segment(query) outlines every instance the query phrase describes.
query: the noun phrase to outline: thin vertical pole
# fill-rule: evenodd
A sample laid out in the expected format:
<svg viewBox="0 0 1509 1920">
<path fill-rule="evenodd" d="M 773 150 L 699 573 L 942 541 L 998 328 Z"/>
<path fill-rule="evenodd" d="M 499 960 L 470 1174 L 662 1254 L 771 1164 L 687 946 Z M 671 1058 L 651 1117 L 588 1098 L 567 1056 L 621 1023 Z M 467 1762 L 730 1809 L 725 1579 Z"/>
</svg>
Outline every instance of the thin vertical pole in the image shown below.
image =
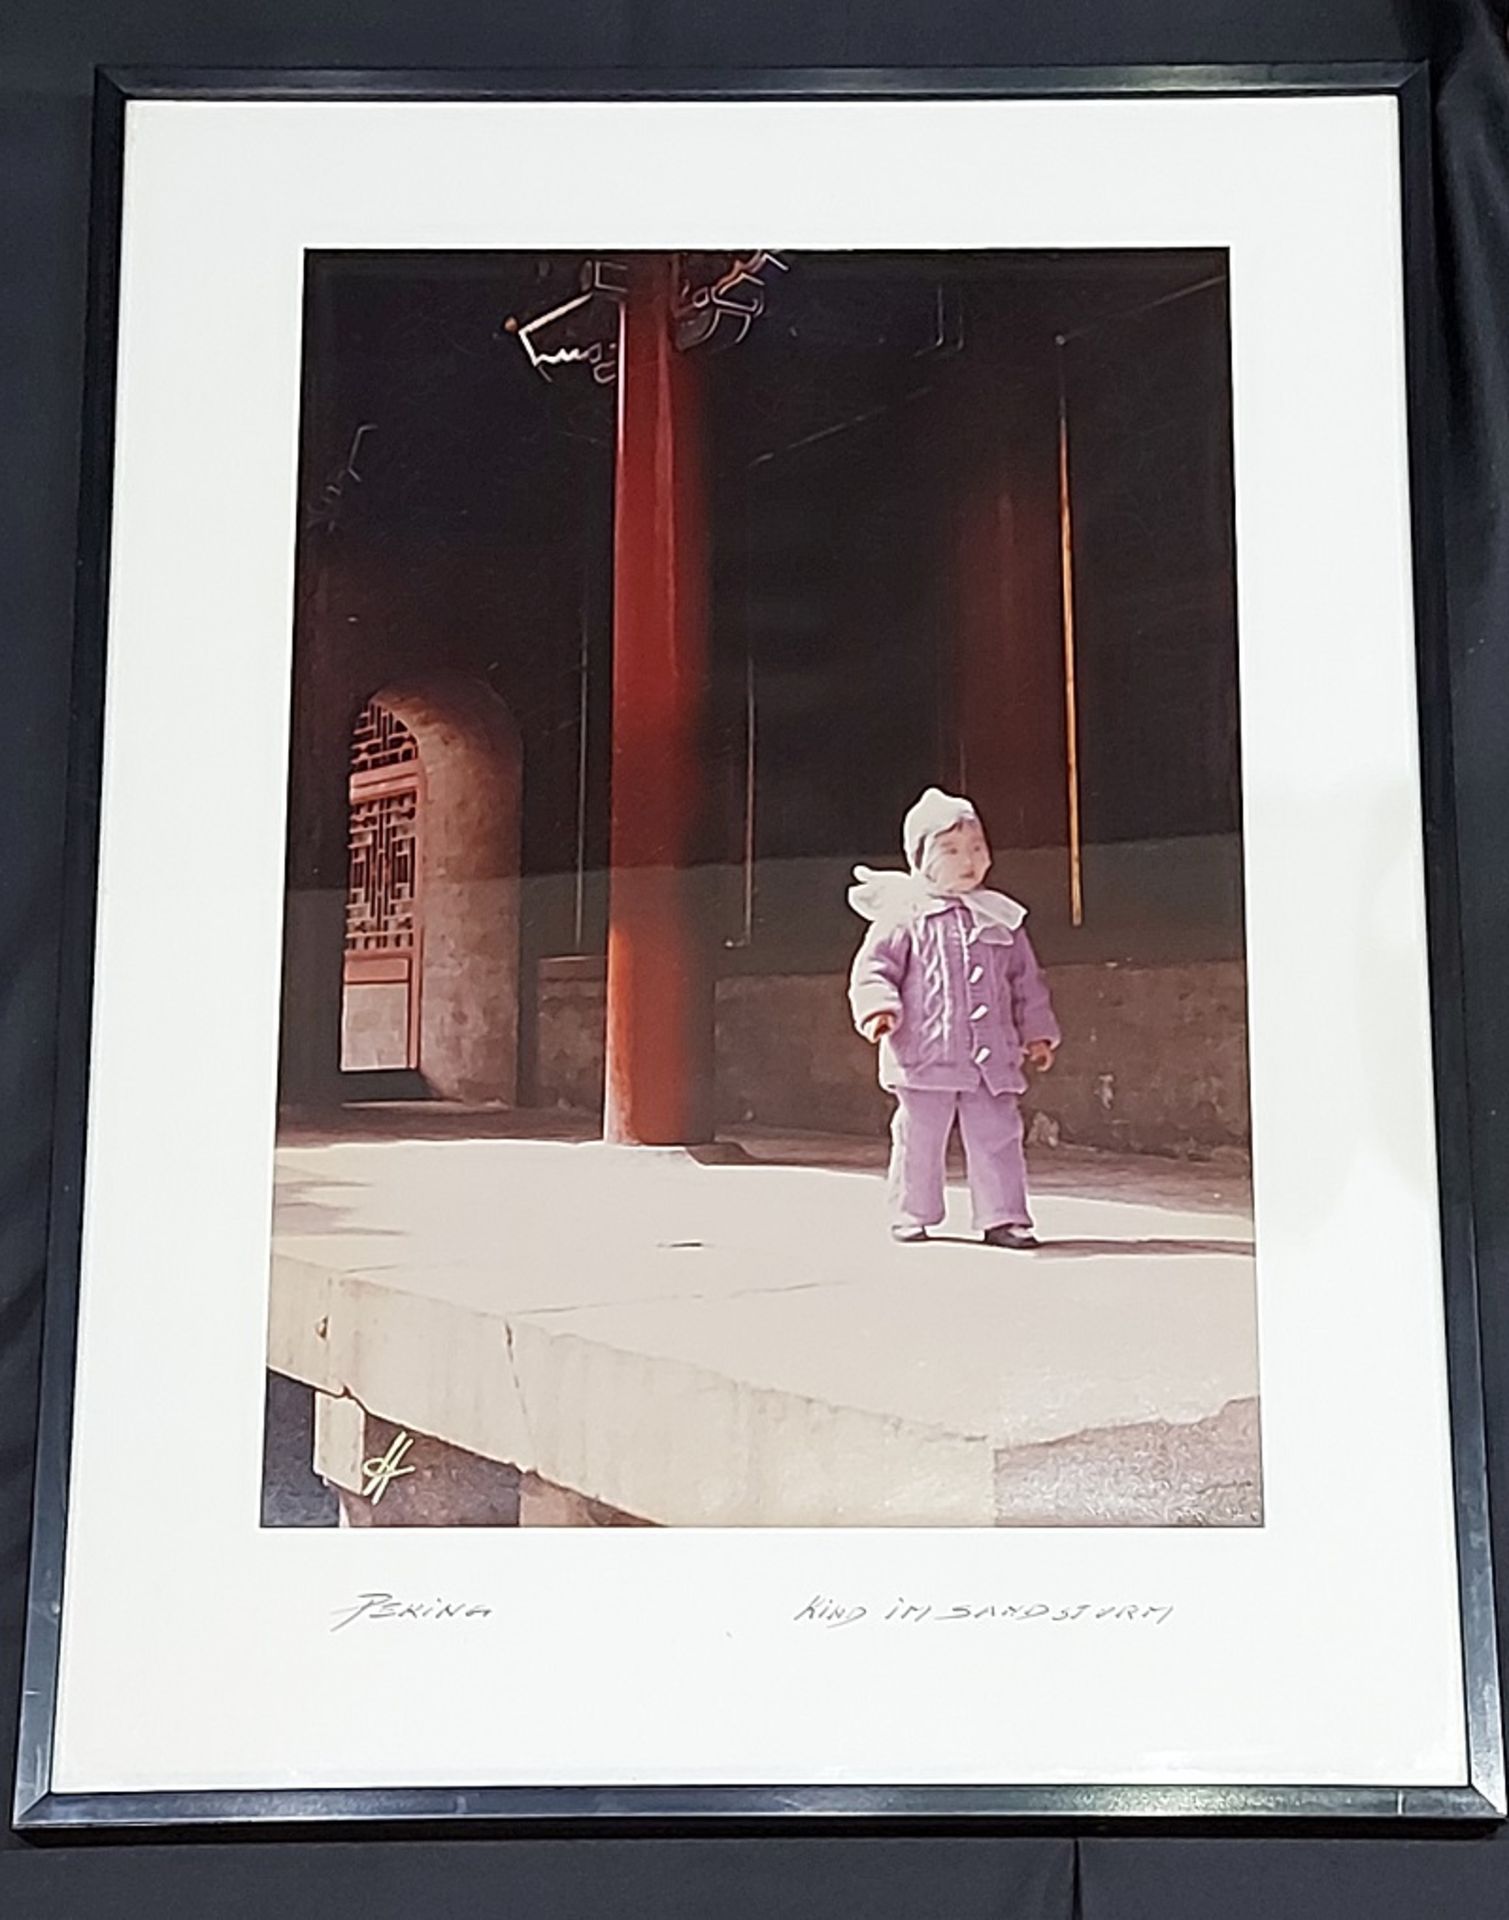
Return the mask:
<svg viewBox="0 0 1509 1920">
<path fill-rule="evenodd" d="M 1058 478 L 1063 641 L 1070 912 L 1072 926 L 1082 926 L 1084 918 L 1075 603 L 1074 553 L 1064 335 L 1057 336 L 1058 396 Z"/>
<path fill-rule="evenodd" d="M 752 943 L 755 867 L 755 841 L 757 733 L 756 685 L 753 652 L 751 648 L 746 654 L 746 733 L 743 864 L 743 943 L 747 946 Z"/>
<path fill-rule="evenodd" d="M 590 669 L 588 557 L 584 550 L 581 592 L 579 654 L 579 702 L 576 843 L 575 853 L 574 934 L 573 952 L 581 954 L 584 948 L 585 889 L 589 726 Z"/>
</svg>

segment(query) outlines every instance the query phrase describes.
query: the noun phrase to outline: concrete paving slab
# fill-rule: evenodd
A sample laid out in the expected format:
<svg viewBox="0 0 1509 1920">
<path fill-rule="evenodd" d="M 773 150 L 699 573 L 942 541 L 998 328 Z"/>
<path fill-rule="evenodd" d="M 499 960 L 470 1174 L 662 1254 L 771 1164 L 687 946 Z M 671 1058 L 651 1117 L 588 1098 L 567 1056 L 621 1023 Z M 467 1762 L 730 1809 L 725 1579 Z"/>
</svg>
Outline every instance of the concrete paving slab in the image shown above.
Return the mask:
<svg viewBox="0 0 1509 1920">
<path fill-rule="evenodd" d="M 875 1157 L 856 1165 L 845 1142 L 805 1145 L 828 1166 L 794 1165 L 800 1139 L 752 1141 L 748 1164 L 703 1165 L 682 1155 L 502 1136 L 309 1138 L 279 1148 L 269 1358 L 275 1370 L 359 1400 L 367 1411 L 650 1521 L 682 1525 L 1250 1524 L 1258 1517 L 1254 1271 L 1241 1171 L 1039 1157 L 1034 1166 L 1042 1250 L 1029 1256 L 983 1248 L 967 1233 L 967 1197 L 955 1187 L 943 1239 L 919 1248 L 889 1243 Z"/>
</svg>

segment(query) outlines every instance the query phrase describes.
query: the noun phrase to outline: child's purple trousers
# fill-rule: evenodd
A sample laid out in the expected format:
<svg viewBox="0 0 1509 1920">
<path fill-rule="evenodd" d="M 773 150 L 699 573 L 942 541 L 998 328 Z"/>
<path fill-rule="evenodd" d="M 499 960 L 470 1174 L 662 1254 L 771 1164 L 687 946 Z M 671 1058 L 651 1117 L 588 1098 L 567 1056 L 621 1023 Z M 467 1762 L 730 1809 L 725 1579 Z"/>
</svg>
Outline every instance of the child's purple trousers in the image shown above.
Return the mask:
<svg viewBox="0 0 1509 1920">
<path fill-rule="evenodd" d="M 992 1094 L 983 1084 L 968 1091 L 901 1088 L 894 1091 L 898 1103 L 891 1123 L 892 1145 L 888 1187 L 892 1224 L 932 1227 L 944 1221 L 946 1151 L 956 1116 L 964 1148 L 975 1230 L 981 1231 L 1000 1225 L 1029 1226 L 1022 1115 L 1016 1094 Z"/>
</svg>

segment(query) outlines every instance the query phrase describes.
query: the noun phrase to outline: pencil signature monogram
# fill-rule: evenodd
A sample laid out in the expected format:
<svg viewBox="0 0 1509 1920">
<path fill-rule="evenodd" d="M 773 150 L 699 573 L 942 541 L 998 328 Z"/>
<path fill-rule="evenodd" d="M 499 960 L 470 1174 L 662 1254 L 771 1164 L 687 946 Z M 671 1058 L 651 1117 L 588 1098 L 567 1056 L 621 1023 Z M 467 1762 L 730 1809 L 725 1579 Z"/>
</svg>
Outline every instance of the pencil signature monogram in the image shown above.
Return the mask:
<svg viewBox="0 0 1509 1920">
<path fill-rule="evenodd" d="M 379 1503 L 383 1495 L 395 1479 L 415 1471 L 414 1467 L 399 1464 L 413 1443 L 407 1433 L 399 1432 L 383 1456 L 370 1458 L 363 1463 L 363 1495 L 370 1498 L 374 1507 Z"/>
</svg>

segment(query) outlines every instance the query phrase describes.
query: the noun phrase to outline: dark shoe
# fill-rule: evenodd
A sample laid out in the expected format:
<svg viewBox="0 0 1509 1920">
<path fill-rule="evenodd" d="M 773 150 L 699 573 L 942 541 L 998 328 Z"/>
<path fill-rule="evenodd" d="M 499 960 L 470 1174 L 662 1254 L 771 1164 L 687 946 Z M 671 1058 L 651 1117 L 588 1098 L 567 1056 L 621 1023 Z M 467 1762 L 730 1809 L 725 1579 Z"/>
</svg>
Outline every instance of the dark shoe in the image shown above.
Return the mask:
<svg viewBox="0 0 1509 1920">
<path fill-rule="evenodd" d="M 1011 1250 L 1032 1250 L 1039 1246 L 1038 1240 L 1030 1227 L 1013 1224 L 1001 1224 L 986 1230 L 982 1235 L 983 1245 Z"/>
<path fill-rule="evenodd" d="M 924 1242 L 929 1238 L 926 1228 L 918 1225 L 900 1224 L 891 1226 L 891 1238 L 899 1244 L 914 1244 Z"/>
</svg>

